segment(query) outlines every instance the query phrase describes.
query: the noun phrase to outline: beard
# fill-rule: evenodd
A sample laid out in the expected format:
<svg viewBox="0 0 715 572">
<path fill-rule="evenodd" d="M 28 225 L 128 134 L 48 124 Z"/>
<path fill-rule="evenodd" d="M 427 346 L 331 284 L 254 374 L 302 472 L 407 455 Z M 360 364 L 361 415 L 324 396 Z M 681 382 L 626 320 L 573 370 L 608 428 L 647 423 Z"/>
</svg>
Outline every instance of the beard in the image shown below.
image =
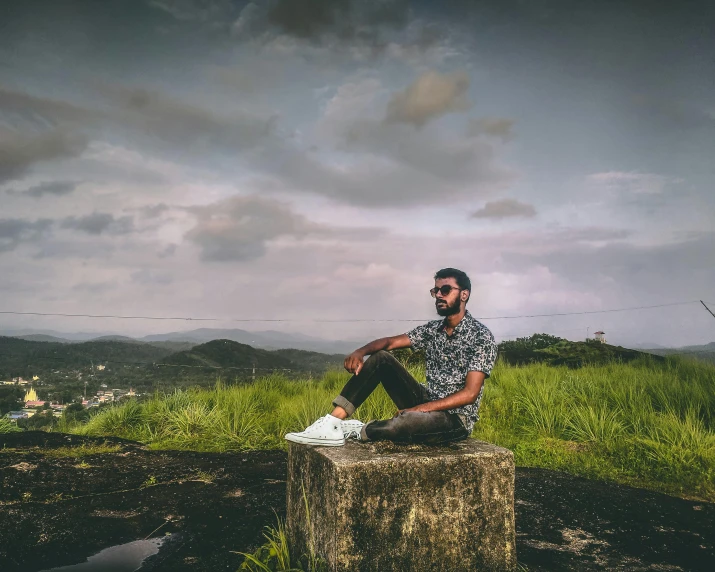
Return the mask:
<svg viewBox="0 0 715 572">
<path fill-rule="evenodd" d="M 445 303 L 445 306 L 440 306 L 435 303 L 437 314 L 444 317 L 460 313 L 461 306 L 460 299 L 457 297 L 453 304 Z"/>
</svg>

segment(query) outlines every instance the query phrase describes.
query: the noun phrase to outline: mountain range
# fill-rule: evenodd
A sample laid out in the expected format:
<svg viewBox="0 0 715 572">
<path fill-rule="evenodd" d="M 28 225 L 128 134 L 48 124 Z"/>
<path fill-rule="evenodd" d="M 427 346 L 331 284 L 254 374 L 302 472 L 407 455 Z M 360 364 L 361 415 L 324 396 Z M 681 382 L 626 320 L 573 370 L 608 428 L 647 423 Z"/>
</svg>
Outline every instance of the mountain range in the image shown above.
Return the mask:
<svg viewBox="0 0 715 572">
<path fill-rule="evenodd" d="M 71 333 L 48 330 L 25 329 L 19 330 L 0 330 L 0 336 L 12 337 L 32 341 L 63 343 L 74 343 L 90 341 L 157 342 L 181 342 L 199 344 L 219 339 L 226 339 L 266 350 L 285 349 L 295 349 L 330 354 L 348 354 L 365 344 L 368 340 L 359 341 L 329 340 L 298 333 L 289 333 L 269 330 L 257 332 L 253 332 L 240 329 L 225 329 L 201 328 L 182 332 L 171 332 L 135 338 L 106 333 L 75 332 Z"/>
</svg>

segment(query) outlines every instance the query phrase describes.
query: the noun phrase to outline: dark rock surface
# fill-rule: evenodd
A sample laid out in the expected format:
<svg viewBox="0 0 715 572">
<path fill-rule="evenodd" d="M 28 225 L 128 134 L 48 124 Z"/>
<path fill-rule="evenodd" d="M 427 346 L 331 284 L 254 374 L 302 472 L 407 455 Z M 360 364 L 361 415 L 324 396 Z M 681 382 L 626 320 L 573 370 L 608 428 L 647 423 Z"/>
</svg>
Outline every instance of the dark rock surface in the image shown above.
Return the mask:
<svg viewBox="0 0 715 572">
<path fill-rule="evenodd" d="M 148 450 L 139 444 L 117 439 L 94 439 L 40 432 L 0 435 L 0 571 L 34 572 L 55 566 L 77 563 L 106 547 L 172 533 L 159 552 L 145 563 L 141 570 L 182 571 L 236 570 L 243 558 L 231 551 L 251 551 L 263 542 L 263 526 L 275 524 L 276 515 L 285 518 L 286 494 L 286 454 L 277 450 L 224 454 Z M 516 468 L 516 494 L 517 556 L 520 564 L 531 571 L 604 570 L 715 571 L 715 506 L 622 486 L 600 483 L 546 470 Z M 117 450 L 93 455 L 88 447 L 106 443 Z M 67 455 L 78 446 L 82 455 Z"/>
</svg>

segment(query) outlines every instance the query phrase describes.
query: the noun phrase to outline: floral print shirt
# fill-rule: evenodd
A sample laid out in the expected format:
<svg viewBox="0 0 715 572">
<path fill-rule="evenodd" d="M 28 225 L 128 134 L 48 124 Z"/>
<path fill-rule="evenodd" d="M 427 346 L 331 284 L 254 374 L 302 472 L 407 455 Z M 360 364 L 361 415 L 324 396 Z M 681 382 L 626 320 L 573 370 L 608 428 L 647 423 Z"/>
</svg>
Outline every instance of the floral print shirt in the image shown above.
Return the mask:
<svg viewBox="0 0 715 572">
<path fill-rule="evenodd" d="M 467 372 L 472 371 L 482 371 L 489 377 L 497 356 L 497 345 L 490 330 L 476 319 L 467 311 L 464 317 L 454 329 L 452 335 L 448 336 L 444 330 L 445 320 L 433 320 L 406 333 L 414 350 L 424 350 L 426 357 L 427 390 L 432 400 L 440 399 L 465 388 Z M 467 429 L 471 433 L 475 422 L 479 419 L 478 412 L 484 388 L 483 384 L 476 401 L 472 404 L 448 410 L 451 413 L 463 414 L 467 421 Z"/>
</svg>

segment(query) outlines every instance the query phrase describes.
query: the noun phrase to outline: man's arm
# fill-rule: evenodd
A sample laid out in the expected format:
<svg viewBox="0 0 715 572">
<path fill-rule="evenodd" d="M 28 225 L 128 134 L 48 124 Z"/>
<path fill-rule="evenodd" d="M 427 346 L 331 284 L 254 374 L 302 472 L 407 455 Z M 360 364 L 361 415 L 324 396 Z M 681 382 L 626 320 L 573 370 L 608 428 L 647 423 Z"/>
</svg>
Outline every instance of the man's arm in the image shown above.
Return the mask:
<svg viewBox="0 0 715 572">
<path fill-rule="evenodd" d="M 475 403 L 487 374 L 480 371 L 468 371 L 466 378 L 465 387 L 458 391 L 443 398 L 425 403 L 409 408 L 400 411 L 400 412 L 411 411 L 418 411 L 423 412 L 447 410 Z"/>
<path fill-rule="evenodd" d="M 385 350 L 387 351 L 395 349 L 407 348 L 411 346 L 410 338 L 405 333 L 397 336 L 382 338 L 375 340 L 356 350 L 345 359 L 344 366 L 347 371 L 354 374 L 358 374 L 363 365 L 363 361 L 366 356 L 371 355 L 379 351 Z"/>
</svg>

